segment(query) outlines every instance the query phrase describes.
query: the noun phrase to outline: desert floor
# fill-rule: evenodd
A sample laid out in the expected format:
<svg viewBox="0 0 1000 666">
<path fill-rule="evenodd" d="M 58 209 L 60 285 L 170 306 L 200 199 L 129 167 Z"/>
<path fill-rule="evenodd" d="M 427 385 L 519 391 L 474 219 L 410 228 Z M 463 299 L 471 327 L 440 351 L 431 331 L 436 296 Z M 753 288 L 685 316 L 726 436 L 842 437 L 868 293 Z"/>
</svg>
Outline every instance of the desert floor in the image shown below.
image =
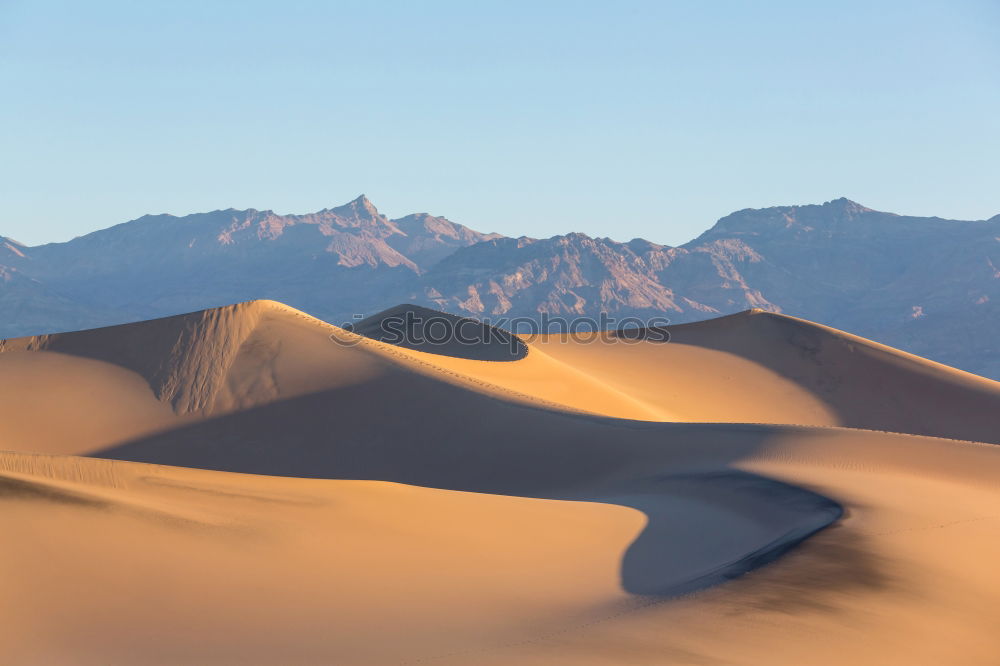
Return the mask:
<svg viewBox="0 0 1000 666">
<path fill-rule="evenodd" d="M 0 342 L 0 524 L 0 662 L 14 664 L 562 664 L 575 666 L 637 664 L 1000 664 L 1000 384 L 806 321 L 755 311 L 669 328 L 670 342 L 605 335 L 536 337 L 470 347 L 451 344 L 399 346 L 373 339 L 378 317 L 348 332 L 276 302 L 257 301 L 160 320 Z"/>
</svg>

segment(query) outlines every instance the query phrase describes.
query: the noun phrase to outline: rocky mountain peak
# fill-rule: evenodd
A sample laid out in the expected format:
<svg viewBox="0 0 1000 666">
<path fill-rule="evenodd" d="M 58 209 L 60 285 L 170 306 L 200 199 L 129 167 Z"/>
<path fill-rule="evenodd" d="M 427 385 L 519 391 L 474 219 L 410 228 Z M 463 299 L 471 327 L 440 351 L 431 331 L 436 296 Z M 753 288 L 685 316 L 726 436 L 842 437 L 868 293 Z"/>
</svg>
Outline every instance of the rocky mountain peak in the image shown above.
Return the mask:
<svg viewBox="0 0 1000 666">
<path fill-rule="evenodd" d="M 865 224 L 876 223 L 899 216 L 874 210 L 849 199 L 842 197 L 820 204 L 782 206 L 754 209 L 750 208 L 737 211 L 718 220 L 714 226 L 700 236 L 682 247 L 694 247 L 723 238 L 752 238 L 785 236 L 790 233 L 813 234 L 820 230 L 827 230 L 823 233 L 841 233 L 844 223 L 853 223 L 864 217 Z"/>
<path fill-rule="evenodd" d="M 381 217 L 380 213 L 372 202 L 368 199 L 366 195 L 362 194 L 357 198 L 335 210 L 348 208 L 360 216 L 364 216 L 372 218 Z"/>
<path fill-rule="evenodd" d="M 864 206 L 845 197 L 841 197 L 822 204 L 822 207 L 831 209 L 844 214 L 855 215 L 865 213 L 878 212 L 873 209 Z"/>
</svg>

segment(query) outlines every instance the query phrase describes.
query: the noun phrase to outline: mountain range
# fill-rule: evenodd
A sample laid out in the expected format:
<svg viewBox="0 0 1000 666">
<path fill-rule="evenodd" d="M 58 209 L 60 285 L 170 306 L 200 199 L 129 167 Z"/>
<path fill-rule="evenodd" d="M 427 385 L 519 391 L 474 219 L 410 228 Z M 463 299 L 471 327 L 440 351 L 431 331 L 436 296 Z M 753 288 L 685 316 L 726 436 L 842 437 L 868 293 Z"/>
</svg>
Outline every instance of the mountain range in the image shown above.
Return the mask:
<svg viewBox="0 0 1000 666">
<path fill-rule="evenodd" d="M 689 243 L 674 248 L 638 238 L 625 243 L 575 233 L 543 239 L 482 233 L 442 217 L 422 213 L 389 220 L 363 195 L 345 205 L 304 215 L 278 215 L 271 211 L 229 209 L 185 216 L 149 215 L 65 242 L 28 247 L 0 235 L 0 338 L 112 325 L 257 299 L 276 299 L 335 323 L 348 322 L 405 302 L 484 319 L 538 318 L 543 313 L 562 316 L 665 317 L 678 324 L 754 308 L 798 316 L 841 329 L 984 376 L 1000 378 L 1000 345 L 993 331 L 1000 323 L 1000 215 L 976 222 L 905 216 L 873 210 L 843 198 L 820 204 L 734 211 Z"/>
</svg>

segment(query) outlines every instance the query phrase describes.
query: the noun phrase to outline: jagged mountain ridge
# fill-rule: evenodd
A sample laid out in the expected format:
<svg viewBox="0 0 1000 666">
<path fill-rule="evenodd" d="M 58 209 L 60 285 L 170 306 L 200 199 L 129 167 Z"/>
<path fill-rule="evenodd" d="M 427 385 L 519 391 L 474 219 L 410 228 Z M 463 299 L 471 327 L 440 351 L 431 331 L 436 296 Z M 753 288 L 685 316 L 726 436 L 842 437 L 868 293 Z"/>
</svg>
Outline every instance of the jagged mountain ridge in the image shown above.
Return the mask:
<svg viewBox="0 0 1000 666">
<path fill-rule="evenodd" d="M 290 297 L 295 303 L 339 320 L 345 314 L 365 311 L 374 290 L 390 299 L 401 297 L 428 259 L 453 252 L 454 248 L 492 237 L 441 218 L 417 214 L 395 221 L 383 216 L 364 195 L 345 205 L 304 215 L 278 215 L 271 211 L 229 209 L 179 217 L 168 215 L 146 216 L 65 242 L 27 248 L 17 267 L 72 301 L 93 308 L 110 307 L 128 314 L 102 322 L 108 324 L 156 317 L 263 297 L 274 298 Z M 22 333 L 16 322 L 4 321 L 3 333 Z M 57 315 L 49 329 L 63 330 Z"/>
<path fill-rule="evenodd" d="M 147 216 L 66 242 L 30 247 L 0 239 L 0 337 L 59 331 L 157 317 L 253 299 L 274 298 L 338 324 L 406 301 L 479 318 L 539 317 L 540 313 L 569 316 L 664 316 L 678 323 L 755 308 L 795 315 L 840 328 L 980 374 L 1000 377 L 1000 348 L 990 330 L 1000 322 L 1000 215 L 983 222 L 902 216 L 873 210 L 844 198 L 817 205 L 745 209 L 724 217 L 699 237 L 677 248 L 638 239 L 625 243 L 575 233 L 543 239 L 485 234 L 426 212 L 389 220 L 363 195 L 348 204 L 306 215 L 277 215 L 271 211 L 227 210 L 184 216 Z"/>
</svg>

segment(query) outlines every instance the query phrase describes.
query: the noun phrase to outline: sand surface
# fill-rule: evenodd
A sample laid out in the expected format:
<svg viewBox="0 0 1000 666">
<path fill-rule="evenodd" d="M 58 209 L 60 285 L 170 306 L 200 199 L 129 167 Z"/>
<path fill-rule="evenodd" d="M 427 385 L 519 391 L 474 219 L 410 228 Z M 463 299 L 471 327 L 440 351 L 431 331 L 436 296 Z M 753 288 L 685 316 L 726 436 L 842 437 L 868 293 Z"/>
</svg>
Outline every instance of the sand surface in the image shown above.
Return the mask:
<svg viewBox="0 0 1000 666">
<path fill-rule="evenodd" d="M 0 640 L 7 664 L 888 664 L 1000 664 L 1000 449 L 988 442 L 1000 442 L 1000 384 L 798 319 L 753 312 L 668 329 L 671 342 L 623 341 L 610 334 L 530 339 L 513 355 L 498 348 L 402 347 L 331 326 L 278 303 L 261 301 L 132 325 L 0 342 L 0 523 L 7 538 L 0 552 Z M 374 335 L 370 320 L 357 331 Z"/>
</svg>

